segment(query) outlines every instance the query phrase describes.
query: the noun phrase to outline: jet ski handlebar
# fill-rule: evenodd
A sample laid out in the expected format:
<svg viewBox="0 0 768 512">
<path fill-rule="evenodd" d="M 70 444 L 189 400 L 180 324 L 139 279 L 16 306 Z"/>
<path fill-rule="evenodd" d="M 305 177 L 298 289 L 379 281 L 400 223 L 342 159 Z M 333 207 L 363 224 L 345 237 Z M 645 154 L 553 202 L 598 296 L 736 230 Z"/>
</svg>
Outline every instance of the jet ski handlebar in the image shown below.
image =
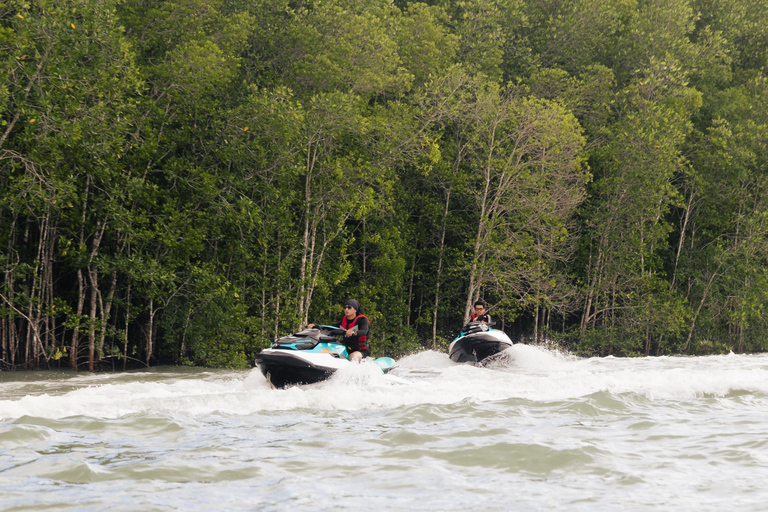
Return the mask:
<svg viewBox="0 0 768 512">
<path fill-rule="evenodd" d="M 346 336 L 346 330 L 341 327 L 332 326 L 326 325 L 313 325 L 313 327 L 309 327 L 296 334 L 303 334 L 310 335 L 317 333 L 332 336 Z M 351 329 L 356 335 L 358 331 L 358 326 L 354 326 Z"/>
<path fill-rule="evenodd" d="M 461 330 L 463 332 L 474 332 L 487 331 L 491 327 L 495 326 L 495 322 L 491 321 L 492 322 L 486 322 L 472 321 L 465 325 Z"/>
</svg>

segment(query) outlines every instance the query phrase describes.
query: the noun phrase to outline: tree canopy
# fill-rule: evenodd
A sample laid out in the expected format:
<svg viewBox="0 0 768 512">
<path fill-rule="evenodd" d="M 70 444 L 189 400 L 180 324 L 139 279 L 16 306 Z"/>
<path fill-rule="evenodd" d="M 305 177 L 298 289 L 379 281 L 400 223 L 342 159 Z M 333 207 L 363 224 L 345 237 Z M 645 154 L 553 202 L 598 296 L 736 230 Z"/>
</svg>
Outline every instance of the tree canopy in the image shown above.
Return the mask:
<svg viewBox="0 0 768 512">
<path fill-rule="evenodd" d="M 768 2 L 683 0 L 436 0 L 419 3 L 401 0 L 173 0 L 0 0 L 0 364 L 12 368 L 121 368 L 162 363 L 244 367 L 275 338 L 312 322 L 337 320 L 347 297 L 359 300 L 372 324 L 373 353 L 396 356 L 426 348 L 441 349 L 465 322 L 474 299 L 485 298 L 499 327 L 521 342 L 554 342 L 582 355 L 697 354 L 768 351 L 768 163 L 768 39 L 762 13 Z"/>
</svg>

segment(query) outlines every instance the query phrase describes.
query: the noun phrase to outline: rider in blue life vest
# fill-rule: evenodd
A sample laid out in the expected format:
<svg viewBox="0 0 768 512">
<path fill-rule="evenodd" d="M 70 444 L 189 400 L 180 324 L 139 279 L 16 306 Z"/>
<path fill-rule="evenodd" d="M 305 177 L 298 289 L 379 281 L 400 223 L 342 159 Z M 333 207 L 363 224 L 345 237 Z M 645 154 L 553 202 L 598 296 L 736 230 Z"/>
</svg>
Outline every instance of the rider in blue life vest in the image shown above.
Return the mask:
<svg viewBox="0 0 768 512">
<path fill-rule="evenodd" d="M 484 322 L 489 324 L 493 323 L 489 314 L 486 310 L 486 303 L 482 299 L 478 299 L 474 304 L 474 311 L 470 317 L 470 321 L 475 321 Z"/>
<path fill-rule="evenodd" d="M 344 317 L 334 325 L 343 328 L 346 332 L 344 342 L 347 348 L 350 361 L 360 362 L 365 357 L 370 355 L 368 339 L 370 328 L 370 323 L 367 317 L 361 314 L 361 307 L 358 301 L 351 299 L 346 301 L 344 308 Z M 308 328 L 314 327 L 314 324 L 308 324 Z"/>
</svg>

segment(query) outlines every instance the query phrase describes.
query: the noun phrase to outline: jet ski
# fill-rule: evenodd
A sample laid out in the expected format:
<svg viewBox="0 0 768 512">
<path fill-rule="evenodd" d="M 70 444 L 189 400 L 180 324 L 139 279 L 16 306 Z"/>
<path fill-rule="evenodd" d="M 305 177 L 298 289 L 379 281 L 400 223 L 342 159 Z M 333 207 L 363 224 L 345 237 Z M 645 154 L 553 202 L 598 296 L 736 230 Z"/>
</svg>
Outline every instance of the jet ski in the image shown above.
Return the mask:
<svg viewBox="0 0 768 512">
<path fill-rule="evenodd" d="M 319 325 L 279 338 L 268 348 L 261 351 L 255 358 L 255 363 L 271 385 L 278 388 L 301 384 L 311 384 L 327 379 L 337 370 L 350 364 L 348 351 L 339 338 L 344 335 L 345 331 L 335 326 Z M 385 374 L 395 366 L 395 361 L 387 356 L 372 360 Z M 363 361 L 366 365 L 371 358 L 367 358 Z"/>
<path fill-rule="evenodd" d="M 480 362 L 503 351 L 514 344 L 510 339 L 503 331 L 491 328 L 493 324 L 489 324 L 482 322 L 471 322 L 463 327 L 460 333 L 449 346 L 449 355 L 450 359 L 456 362 Z"/>
</svg>

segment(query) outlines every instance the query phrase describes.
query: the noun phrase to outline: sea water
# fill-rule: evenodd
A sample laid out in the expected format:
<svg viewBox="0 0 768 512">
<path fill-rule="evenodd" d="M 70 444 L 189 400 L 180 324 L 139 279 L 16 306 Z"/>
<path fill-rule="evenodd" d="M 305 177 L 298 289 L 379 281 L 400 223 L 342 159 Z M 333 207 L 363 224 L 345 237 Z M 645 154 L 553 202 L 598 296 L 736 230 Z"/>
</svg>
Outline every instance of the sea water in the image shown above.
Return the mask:
<svg viewBox="0 0 768 512">
<path fill-rule="evenodd" d="M 165 367 L 126 373 L 17 372 L 0 374 L 0 511 L 25 511 L 344 510 L 504 511 L 511 510 L 675 510 L 765 510 L 768 495 L 768 355 L 582 359 L 527 345 L 516 345 L 486 367 L 452 363 L 445 354 L 427 351 L 403 358 L 392 372 L 384 376 L 372 365 L 351 365 L 323 383 L 273 390 L 258 371 L 220 371 Z"/>
</svg>

